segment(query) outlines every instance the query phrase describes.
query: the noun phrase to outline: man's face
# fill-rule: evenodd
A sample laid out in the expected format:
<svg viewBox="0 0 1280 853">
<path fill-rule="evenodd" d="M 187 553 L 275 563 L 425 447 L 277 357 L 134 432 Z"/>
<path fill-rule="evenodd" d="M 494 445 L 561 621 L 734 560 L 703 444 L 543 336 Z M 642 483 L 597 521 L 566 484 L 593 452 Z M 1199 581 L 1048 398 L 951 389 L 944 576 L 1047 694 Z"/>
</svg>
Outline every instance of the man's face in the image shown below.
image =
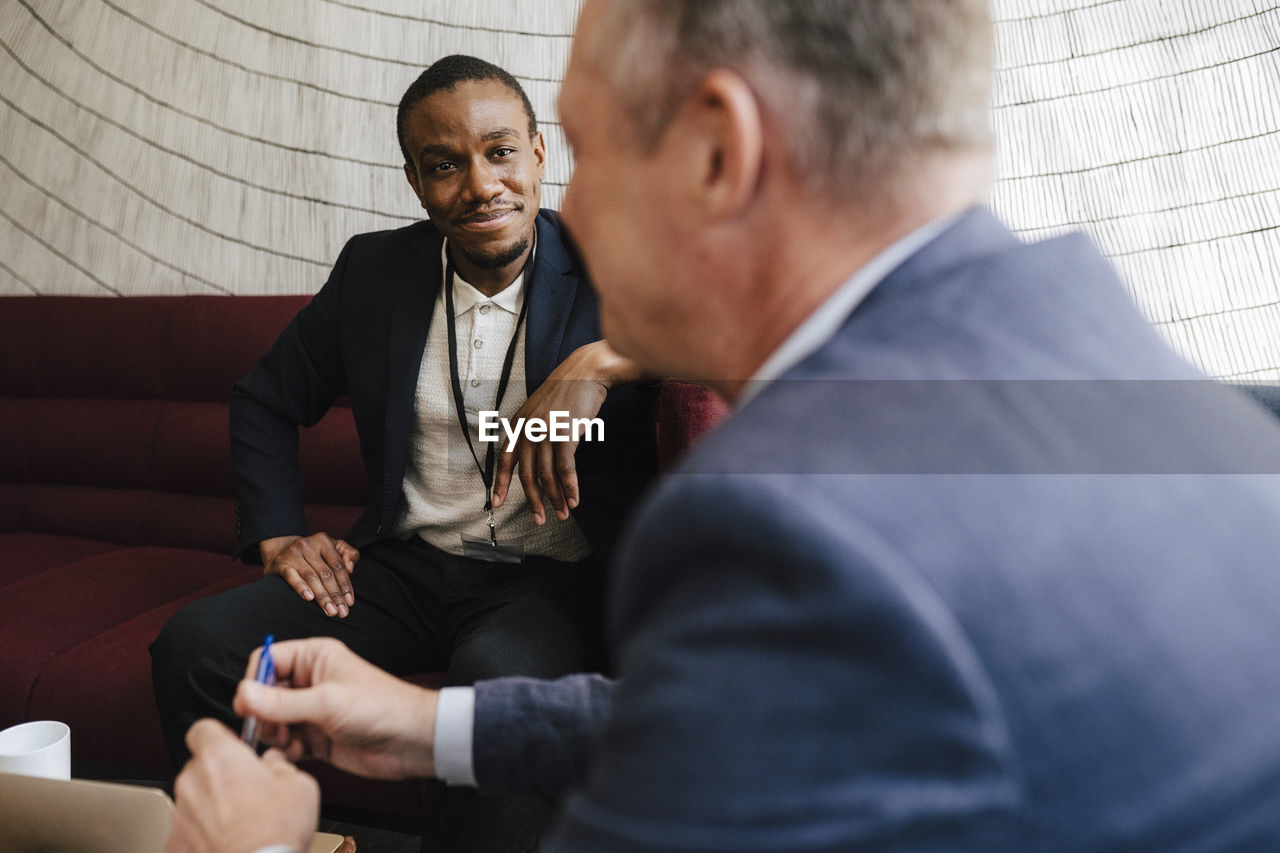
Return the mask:
<svg viewBox="0 0 1280 853">
<path fill-rule="evenodd" d="M 518 96 L 498 80 L 460 82 L 454 89 L 436 92 L 419 102 L 407 116 L 405 139 L 411 160 L 405 167 L 406 176 L 431 220 L 450 241 L 455 260 L 481 270 L 501 269 L 517 260 L 528 247 L 540 203 L 540 186 L 545 174 L 545 149 L 541 133 L 529 138 L 529 119 Z"/>
<path fill-rule="evenodd" d="M 588 3 L 579 22 L 574 48 L 559 98 L 559 113 L 566 136 L 573 147 L 575 169 L 564 199 L 562 216 L 583 253 L 592 281 L 600 296 L 604 336 L 615 349 L 655 371 L 672 372 L 670 345 L 679 339 L 674 316 L 680 311 L 681 271 L 679 255 L 687 241 L 680 233 L 666 168 L 670 164 L 659 154 L 644 152 L 636 140 L 630 117 L 619 107 L 602 78 L 591 65 L 582 46 L 595 36 L 597 8 Z"/>
</svg>

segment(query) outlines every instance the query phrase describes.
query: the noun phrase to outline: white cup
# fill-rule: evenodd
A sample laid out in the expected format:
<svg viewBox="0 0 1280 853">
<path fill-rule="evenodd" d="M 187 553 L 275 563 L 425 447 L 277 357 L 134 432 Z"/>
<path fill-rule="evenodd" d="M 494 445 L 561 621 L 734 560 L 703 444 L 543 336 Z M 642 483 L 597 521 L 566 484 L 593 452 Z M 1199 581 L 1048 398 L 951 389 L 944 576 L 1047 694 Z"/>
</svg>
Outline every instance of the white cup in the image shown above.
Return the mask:
<svg viewBox="0 0 1280 853">
<path fill-rule="evenodd" d="M 17 725 L 0 731 L 0 772 L 37 776 L 55 779 L 70 779 L 70 728 L 65 723 L 54 721 L 34 721 Z"/>
</svg>

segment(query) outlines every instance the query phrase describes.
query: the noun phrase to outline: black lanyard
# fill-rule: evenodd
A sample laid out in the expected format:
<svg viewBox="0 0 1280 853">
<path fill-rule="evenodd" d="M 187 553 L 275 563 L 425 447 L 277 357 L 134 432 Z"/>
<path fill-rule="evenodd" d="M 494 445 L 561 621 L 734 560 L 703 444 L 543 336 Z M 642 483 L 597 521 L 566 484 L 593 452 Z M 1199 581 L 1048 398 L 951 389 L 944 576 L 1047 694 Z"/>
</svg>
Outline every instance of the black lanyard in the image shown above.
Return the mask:
<svg viewBox="0 0 1280 853">
<path fill-rule="evenodd" d="M 445 303 L 452 391 L 459 424 L 480 474 L 485 488 L 486 496 L 483 508 L 486 514 L 490 533 L 490 545 L 497 547 L 496 528 L 493 517 L 491 495 L 495 458 L 496 442 L 488 442 L 485 461 L 482 466 L 470 437 L 470 430 L 465 417 L 464 403 L 458 367 L 456 326 L 453 304 L 454 271 L 452 262 L 449 258 L 446 263 L 445 286 Z M 515 328 L 508 346 L 496 394 L 495 409 L 499 410 L 509 381 L 521 327 L 526 314 L 529 301 L 529 280 L 528 275 L 534 256 L 532 248 L 521 274 L 525 290 Z"/>
</svg>

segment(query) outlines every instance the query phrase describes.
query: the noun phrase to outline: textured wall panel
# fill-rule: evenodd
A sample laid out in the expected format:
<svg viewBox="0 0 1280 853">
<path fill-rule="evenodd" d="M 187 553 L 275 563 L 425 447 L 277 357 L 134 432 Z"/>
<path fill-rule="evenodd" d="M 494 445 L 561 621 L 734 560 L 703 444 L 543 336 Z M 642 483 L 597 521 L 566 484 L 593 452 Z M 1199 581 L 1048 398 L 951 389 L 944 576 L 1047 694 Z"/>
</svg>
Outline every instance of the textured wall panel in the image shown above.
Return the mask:
<svg viewBox="0 0 1280 853">
<path fill-rule="evenodd" d="M 999 74 L 994 119 L 1000 146 L 1000 176 L 991 203 L 1028 239 L 1075 228 L 1087 230 L 1122 270 L 1134 299 L 1177 350 L 1212 374 L 1244 381 L 1280 380 L 1280 71 L 1280 2 L 1259 0 L 997 0 Z"/>
<path fill-rule="evenodd" d="M 494 61 L 516 74 L 528 90 L 551 150 L 545 196 L 557 205 L 571 168 L 553 106 L 579 5 L 575 2 L 343 2 L 328 0 L 264 3 L 259 0 L 0 0 L 0 293 L 160 294 L 169 293 L 310 293 L 320 285 L 346 238 L 357 232 L 407 225 L 422 213 L 404 177 L 393 121 L 399 96 L 425 66 L 446 53 L 466 52 Z"/>
</svg>

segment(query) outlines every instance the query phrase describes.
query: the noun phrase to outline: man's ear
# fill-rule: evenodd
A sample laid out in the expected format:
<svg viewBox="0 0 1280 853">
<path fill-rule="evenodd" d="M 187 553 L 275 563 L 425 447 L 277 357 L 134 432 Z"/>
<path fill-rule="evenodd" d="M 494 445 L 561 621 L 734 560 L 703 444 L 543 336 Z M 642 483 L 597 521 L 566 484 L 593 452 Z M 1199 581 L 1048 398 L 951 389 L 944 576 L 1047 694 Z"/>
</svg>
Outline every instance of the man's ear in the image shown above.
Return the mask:
<svg viewBox="0 0 1280 853">
<path fill-rule="evenodd" d="M 538 177 L 539 181 L 545 180 L 546 164 L 546 156 L 545 139 L 542 132 L 538 130 L 531 141 L 534 155 L 536 160 Z"/>
<path fill-rule="evenodd" d="M 742 211 L 757 193 L 762 176 L 764 139 L 763 115 L 753 90 L 739 74 L 723 69 L 715 69 L 704 77 L 682 111 L 687 122 L 685 143 L 691 146 L 688 163 L 695 171 L 691 176 L 697 183 L 696 193 L 704 213 L 714 219 L 732 218 Z"/>
<path fill-rule="evenodd" d="M 412 188 L 419 201 L 421 206 L 426 210 L 426 206 L 419 182 L 418 175 L 414 166 L 407 162 L 403 166 L 406 179 Z"/>
</svg>

